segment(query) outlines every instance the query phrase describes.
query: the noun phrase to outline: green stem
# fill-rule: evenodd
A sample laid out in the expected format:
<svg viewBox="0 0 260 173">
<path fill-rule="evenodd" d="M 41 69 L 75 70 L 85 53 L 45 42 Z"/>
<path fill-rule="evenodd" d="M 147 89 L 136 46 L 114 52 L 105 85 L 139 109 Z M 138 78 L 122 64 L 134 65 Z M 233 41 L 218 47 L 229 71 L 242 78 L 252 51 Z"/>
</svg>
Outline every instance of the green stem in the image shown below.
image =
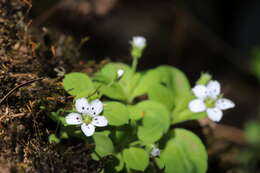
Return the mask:
<svg viewBox="0 0 260 173">
<path fill-rule="evenodd" d="M 136 70 L 138 63 L 138 59 L 139 58 L 133 57 L 132 68 L 133 73 L 137 72 L 136 71 Z"/>
</svg>

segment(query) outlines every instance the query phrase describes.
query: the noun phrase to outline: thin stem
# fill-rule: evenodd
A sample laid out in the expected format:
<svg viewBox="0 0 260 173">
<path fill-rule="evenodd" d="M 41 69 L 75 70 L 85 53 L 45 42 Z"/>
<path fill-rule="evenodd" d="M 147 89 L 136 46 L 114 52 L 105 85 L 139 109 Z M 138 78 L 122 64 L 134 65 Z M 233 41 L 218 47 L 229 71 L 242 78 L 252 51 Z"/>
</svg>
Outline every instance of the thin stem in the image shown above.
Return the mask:
<svg viewBox="0 0 260 173">
<path fill-rule="evenodd" d="M 132 66 L 132 70 L 135 74 L 136 70 L 138 63 L 138 58 L 134 57 L 133 58 Z"/>
<path fill-rule="evenodd" d="M 6 99 L 16 90 L 22 87 L 30 84 L 37 81 L 43 80 L 45 78 L 37 78 L 39 79 L 35 79 L 21 84 L 17 86 L 11 90 L 0 100 L 0 104 Z"/>
</svg>

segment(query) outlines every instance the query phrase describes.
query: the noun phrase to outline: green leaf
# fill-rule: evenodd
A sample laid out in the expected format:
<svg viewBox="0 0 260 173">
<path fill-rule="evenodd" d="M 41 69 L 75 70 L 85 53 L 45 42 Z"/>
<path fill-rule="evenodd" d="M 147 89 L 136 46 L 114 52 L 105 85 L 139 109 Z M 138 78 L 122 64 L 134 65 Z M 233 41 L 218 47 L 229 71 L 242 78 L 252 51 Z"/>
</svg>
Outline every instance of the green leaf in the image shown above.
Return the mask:
<svg viewBox="0 0 260 173">
<path fill-rule="evenodd" d="M 51 114 L 49 116 L 52 120 L 58 123 L 60 123 L 64 125 L 68 125 L 67 124 L 65 120 L 65 117 L 59 115 L 59 111 L 55 112 L 51 112 Z"/>
<path fill-rule="evenodd" d="M 166 133 L 169 127 L 170 123 L 170 119 L 169 112 L 165 106 L 157 102 L 153 101 L 143 101 L 136 106 L 140 107 L 143 111 L 144 113 L 143 117 L 142 124 L 143 125 L 138 128 L 138 134 L 137 134 L 139 139 L 147 143 L 153 143 L 158 140 L 162 137 L 163 133 Z"/>
<path fill-rule="evenodd" d="M 123 170 L 124 166 L 124 162 L 123 157 L 121 153 L 117 153 L 119 154 L 116 154 L 116 158 L 118 159 L 118 163 L 115 167 L 115 170 L 118 172 L 122 170 Z"/>
<path fill-rule="evenodd" d="M 54 144 L 60 143 L 60 139 L 58 137 L 57 138 L 55 134 L 50 134 L 52 135 L 49 135 L 48 139 L 49 143 Z"/>
<path fill-rule="evenodd" d="M 259 146 L 260 142 L 259 132 L 260 130 L 260 123 L 257 121 L 250 121 L 252 122 L 248 122 L 245 127 L 245 136 L 247 140 L 250 144 L 255 146 Z"/>
<path fill-rule="evenodd" d="M 137 120 L 141 119 L 142 118 L 144 113 L 141 108 L 137 107 L 139 106 L 128 105 L 127 107 L 130 114 L 130 119 Z"/>
<path fill-rule="evenodd" d="M 105 102 L 104 111 L 104 116 L 106 116 L 108 120 L 109 125 L 119 126 L 125 124 L 127 124 L 129 120 L 129 112 L 127 108 L 124 104 L 117 102 Z"/>
<path fill-rule="evenodd" d="M 112 99 L 120 100 L 125 101 L 127 98 L 127 96 L 124 90 L 118 83 L 115 83 L 113 84 L 108 87 L 105 86 L 100 88 L 100 92 L 106 96 Z"/>
<path fill-rule="evenodd" d="M 124 70 L 124 73 L 120 81 L 124 81 L 128 82 L 132 75 L 131 69 L 128 65 L 121 63 L 108 63 L 110 64 L 106 64 L 99 72 L 97 72 L 94 78 L 96 80 L 102 82 L 109 83 L 114 80 L 117 79 L 117 71 L 120 69 Z"/>
<path fill-rule="evenodd" d="M 181 100 L 187 97 L 190 97 L 191 93 L 191 90 L 189 82 L 185 74 L 178 69 L 170 66 L 161 66 L 156 69 L 159 73 L 162 84 L 163 83 L 172 91 L 174 99 L 174 105 L 176 106 L 179 102 Z"/>
<path fill-rule="evenodd" d="M 149 99 L 156 101 L 163 104 L 170 110 L 172 110 L 175 100 L 174 96 L 171 90 L 168 88 L 160 84 L 154 84 L 153 87 L 152 85 L 148 91 L 148 95 Z"/>
<path fill-rule="evenodd" d="M 191 112 L 188 108 L 180 112 L 173 112 L 172 115 L 173 119 L 172 120 L 172 124 L 175 124 L 190 120 L 203 119 L 201 118 L 207 117 L 207 116 L 206 112 L 196 113 Z"/>
<path fill-rule="evenodd" d="M 80 97 L 86 97 L 91 94 L 92 91 L 93 93 L 93 88 L 92 83 L 88 76 L 87 75 L 83 73 L 74 72 L 72 73 L 67 74 L 63 80 L 63 84 L 64 88 L 70 95 L 75 96 L 79 98 Z"/>
<path fill-rule="evenodd" d="M 96 144 L 95 150 L 98 154 L 99 156 L 103 157 L 114 153 L 114 148 L 113 144 L 111 140 L 108 136 L 98 132 L 96 132 L 93 136 L 94 142 L 95 140 L 95 146 Z"/>
<path fill-rule="evenodd" d="M 149 88 L 153 85 L 159 82 L 160 81 L 160 77 L 159 73 L 155 70 L 149 70 L 144 74 L 137 76 L 135 80 L 136 80 L 136 85 L 133 89 L 131 93 L 131 97 L 132 99 L 138 96 L 140 96 L 146 94 L 147 94 Z"/>
<path fill-rule="evenodd" d="M 252 54 L 252 58 L 250 64 L 250 69 L 253 74 L 258 78 L 259 81 L 260 79 L 260 50 L 259 48 L 255 48 L 254 50 L 253 48 Z"/>
<path fill-rule="evenodd" d="M 162 157 L 156 157 L 155 160 L 155 162 L 159 169 L 163 169 L 165 167 L 164 160 L 160 158 Z"/>
<path fill-rule="evenodd" d="M 201 73 L 201 74 L 200 78 L 196 81 L 196 85 L 204 85 L 208 84 L 208 83 L 212 78 L 212 76 L 208 73 Z"/>
<path fill-rule="evenodd" d="M 102 71 L 97 72 L 94 78 L 94 80 L 95 80 L 104 85 L 101 89 L 101 93 L 108 97 L 113 99 L 126 101 L 128 97 L 128 93 L 130 92 L 130 87 L 131 79 L 133 76 L 133 74 L 129 66 L 125 64 L 119 63 L 109 63 L 104 66 L 101 70 Z M 117 77 L 117 71 L 120 69 L 124 70 L 124 72 L 123 76 L 119 79 Z"/>
<path fill-rule="evenodd" d="M 149 154 L 144 150 L 140 148 L 137 148 L 133 147 L 128 149 L 123 150 L 123 157 L 126 164 L 128 168 L 140 171 L 144 171 L 148 165 L 149 161 Z"/>
<path fill-rule="evenodd" d="M 137 134 L 139 139 L 145 142 L 146 143 L 151 144 L 155 142 L 161 138 L 163 134 L 163 131 L 160 129 L 159 128 L 157 124 L 154 125 L 156 126 L 142 126 L 138 128 L 138 132 Z"/>
<path fill-rule="evenodd" d="M 163 151 L 161 156 L 164 161 L 165 165 L 165 172 L 168 173 L 206 173 L 207 169 L 207 153 L 205 148 L 203 144 L 199 138 L 194 134 L 189 131 L 182 129 L 175 129 L 173 132 L 174 137 L 169 140 L 166 145 L 166 147 Z"/>
</svg>

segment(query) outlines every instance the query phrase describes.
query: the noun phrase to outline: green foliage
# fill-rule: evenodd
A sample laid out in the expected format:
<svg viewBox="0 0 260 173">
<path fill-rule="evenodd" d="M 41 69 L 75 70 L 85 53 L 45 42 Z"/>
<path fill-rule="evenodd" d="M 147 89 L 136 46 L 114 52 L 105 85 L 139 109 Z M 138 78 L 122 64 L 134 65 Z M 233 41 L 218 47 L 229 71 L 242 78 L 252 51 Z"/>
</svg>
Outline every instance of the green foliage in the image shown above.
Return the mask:
<svg viewBox="0 0 260 173">
<path fill-rule="evenodd" d="M 250 123 L 246 124 L 245 131 L 247 141 L 252 145 L 256 146 L 258 145 L 259 147 L 260 143 L 260 134 L 259 136 L 260 128 L 260 122 L 258 121 L 251 121 L 253 122 L 248 122 Z"/>
<path fill-rule="evenodd" d="M 179 102 L 179 101 L 183 100 L 191 95 L 191 90 L 189 82 L 185 74 L 178 69 L 173 67 L 167 66 L 161 66 L 156 70 L 158 70 L 161 78 L 161 83 L 165 84 L 172 92 L 173 97 L 175 98 L 174 101 L 174 106 L 177 106 Z"/>
<path fill-rule="evenodd" d="M 105 116 L 108 121 L 108 126 L 100 128 L 96 131 L 92 137 L 86 137 L 80 128 L 80 125 L 68 125 L 65 120 L 65 116 L 70 112 L 75 112 L 75 109 L 66 111 L 62 109 L 49 115 L 51 119 L 55 121 L 60 125 L 58 137 L 50 134 L 49 141 L 53 143 L 59 143 L 61 138 L 65 140 L 72 136 L 77 137 L 90 144 L 94 143 L 95 147 L 94 151 L 91 155 L 93 159 L 98 160 L 103 157 L 110 156 L 111 162 L 104 168 L 103 172 L 123 172 L 144 171 L 148 172 L 156 166 L 160 172 L 173 173 L 205 173 L 207 169 L 207 156 L 205 148 L 199 138 L 194 134 L 186 130 L 176 128 L 172 125 L 186 121 L 203 118 L 206 116 L 205 112 L 201 113 L 194 113 L 189 110 L 188 105 L 191 100 L 194 99 L 188 79 L 182 71 L 174 67 L 168 66 L 161 66 L 141 72 L 136 72 L 137 62 L 141 55 L 139 51 L 138 57 L 133 58 L 132 67 L 122 63 L 108 63 L 91 77 L 83 73 L 72 73 L 65 75 L 63 82 L 64 89 L 71 95 L 77 99 L 82 97 L 86 97 L 90 101 L 104 96 L 105 101 L 103 104 L 104 108 L 101 115 Z M 211 79 L 211 75 L 204 73 L 197 82 L 197 84 L 203 84 Z M 161 155 L 156 157 L 149 154 L 155 146 L 160 146 L 161 150 Z M 118 77 L 118 70 L 124 70 L 123 76 Z M 133 53 L 135 57 L 138 54 Z"/>
<path fill-rule="evenodd" d="M 165 106 L 157 102 L 151 101 L 143 101 L 138 104 L 138 108 L 139 107 L 143 110 L 144 114 L 144 115 L 141 126 L 139 126 L 137 135 L 139 139 L 146 143 L 150 143 L 151 144 L 155 142 L 161 138 L 164 133 L 166 133 L 169 127 L 170 123 L 170 119 L 169 112 Z"/>
<path fill-rule="evenodd" d="M 123 157 L 127 167 L 128 168 L 136 170 L 143 171 L 145 170 L 149 163 L 149 154 L 144 150 L 140 148 L 139 148 L 131 147 L 133 148 L 125 149 L 123 152 Z"/>
<path fill-rule="evenodd" d="M 98 132 L 96 132 L 93 136 L 94 141 L 96 146 L 95 149 L 96 153 L 101 157 L 103 157 L 114 153 L 114 148 L 113 143 L 110 138 L 106 135 L 102 133 Z"/>
<path fill-rule="evenodd" d="M 245 127 L 245 136 L 248 143 L 247 147 L 244 148 L 240 155 L 239 160 L 245 169 L 250 172 L 258 172 L 258 167 L 260 160 L 260 139 L 259 134 L 260 126 L 260 122 L 259 120 L 255 120 L 247 123 Z"/>
<path fill-rule="evenodd" d="M 48 139 L 49 143 L 54 144 L 60 143 L 60 139 L 54 134 L 50 134 L 52 135 L 49 135 Z"/>
<path fill-rule="evenodd" d="M 199 79 L 197 80 L 196 84 L 199 85 L 206 85 L 212 78 L 212 76 L 208 73 L 202 73 Z"/>
<path fill-rule="evenodd" d="M 146 94 L 147 94 L 149 88 L 153 86 L 155 84 L 159 83 L 160 79 L 160 77 L 159 73 L 155 70 L 148 70 L 147 72 L 140 74 L 137 73 L 138 77 L 136 77 L 135 81 L 134 81 L 136 85 L 133 88 L 131 94 L 131 100 L 133 100 L 133 98 Z"/>
<path fill-rule="evenodd" d="M 156 84 L 149 88 L 148 92 L 148 96 L 150 100 L 153 100 L 163 104 L 170 110 L 172 110 L 174 105 L 175 100 L 174 95 L 173 95 L 171 90 L 165 86 L 161 84 Z"/>
<path fill-rule="evenodd" d="M 141 119 L 144 115 L 144 113 L 140 107 L 131 105 L 128 105 L 127 107 L 130 115 L 130 119 L 137 120 Z"/>
<path fill-rule="evenodd" d="M 104 114 L 108 119 L 110 125 L 119 126 L 124 125 L 122 124 L 127 124 L 129 120 L 130 114 L 129 116 L 129 112 L 127 108 L 124 104 L 117 102 L 107 102 L 105 103 Z"/>
<path fill-rule="evenodd" d="M 173 137 L 167 142 L 166 147 L 163 152 L 161 156 L 165 164 L 165 172 L 168 173 L 174 173 L 172 172 L 179 173 L 205 173 L 207 169 L 207 153 L 203 144 L 197 136 L 190 132 L 186 130 L 182 129 L 175 129 L 173 132 Z"/>
<path fill-rule="evenodd" d="M 252 53 L 253 57 L 252 58 L 250 66 L 251 64 L 251 70 L 254 75 L 260 80 L 260 50 L 259 48 L 255 48 L 257 49 L 254 49 Z"/>
<path fill-rule="evenodd" d="M 129 81 L 132 76 L 132 72 L 129 66 L 126 65 L 121 63 L 109 63 L 102 68 L 101 71 L 97 72 L 94 79 L 97 83 L 101 85 L 102 85 L 103 83 L 104 87 L 101 87 L 100 92 L 106 96 L 112 99 L 120 100 L 125 101 L 127 100 L 127 98 L 129 90 Z M 117 77 L 117 70 L 118 70 L 120 69 L 124 70 L 124 74 L 121 79 L 117 82 L 114 82 L 118 80 Z"/>
<path fill-rule="evenodd" d="M 174 112 L 172 113 L 173 121 L 172 119 L 172 124 L 175 124 L 189 120 L 193 120 L 200 119 L 206 117 L 207 117 L 206 112 L 196 113 L 191 112 L 188 108 L 183 109 L 182 111 L 178 112 Z M 185 105 L 187 104 L 186 102 Z"/>
<path fill-rule="evenodd" d="M 78 98 L 82 97 L 86 97 L 89 96 L 90 93 L 93 92 L 93 88 L 92 83 L 90 79 L 86 74 L 74 72 L 75 73 L 72 73 L 65 75 L 65 77 L 63 81 L 63 84 L 64 88 L 69 94 Z"/>
</svg>

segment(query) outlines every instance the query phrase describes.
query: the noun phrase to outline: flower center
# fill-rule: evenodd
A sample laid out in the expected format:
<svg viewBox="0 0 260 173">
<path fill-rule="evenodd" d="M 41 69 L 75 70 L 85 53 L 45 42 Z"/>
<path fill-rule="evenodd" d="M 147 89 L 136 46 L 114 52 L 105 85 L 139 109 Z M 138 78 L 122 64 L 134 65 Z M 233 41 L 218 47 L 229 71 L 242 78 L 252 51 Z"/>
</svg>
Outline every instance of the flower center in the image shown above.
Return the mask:
<svg viewBox="0 0 260 173">
<path fill-rule="evenodd" d="M 211 108 L 215 107 L 215 103 L 216 101 L 214 99 L 210 98 L 206 98 L 204 101 L 205 104 L 207 108 Z"/>
<path fill-rule="evenodd" d="M 84 115 L 83 118 L 83 122 L 86 124 L 90 124 L 92 121 L 92 117 L 88 115 Z"/>
</svg>

